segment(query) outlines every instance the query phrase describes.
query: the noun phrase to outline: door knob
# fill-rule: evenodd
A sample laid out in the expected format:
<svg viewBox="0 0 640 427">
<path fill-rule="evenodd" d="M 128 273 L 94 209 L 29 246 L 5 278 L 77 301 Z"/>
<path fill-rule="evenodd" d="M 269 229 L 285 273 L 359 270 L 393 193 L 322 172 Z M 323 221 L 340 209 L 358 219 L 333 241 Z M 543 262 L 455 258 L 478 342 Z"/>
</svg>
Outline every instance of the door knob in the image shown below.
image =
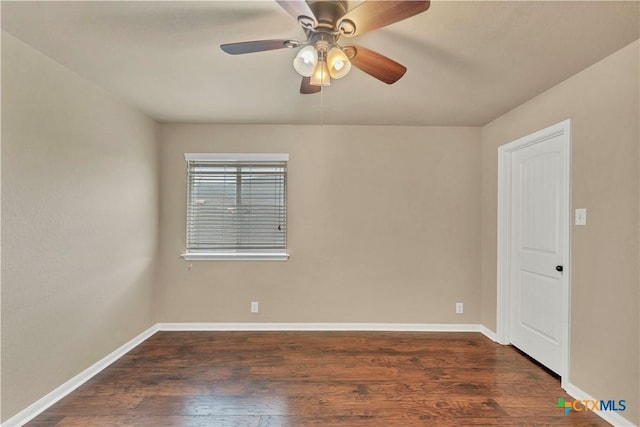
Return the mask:
<svg viewBox="0 0 640 427">
<path fill-rule="evenodd" d="M 561 272 L 563 272 L 563 267 L 562 265 L 558 265 L 555 267 L 556 271 Z"/>
</svg>

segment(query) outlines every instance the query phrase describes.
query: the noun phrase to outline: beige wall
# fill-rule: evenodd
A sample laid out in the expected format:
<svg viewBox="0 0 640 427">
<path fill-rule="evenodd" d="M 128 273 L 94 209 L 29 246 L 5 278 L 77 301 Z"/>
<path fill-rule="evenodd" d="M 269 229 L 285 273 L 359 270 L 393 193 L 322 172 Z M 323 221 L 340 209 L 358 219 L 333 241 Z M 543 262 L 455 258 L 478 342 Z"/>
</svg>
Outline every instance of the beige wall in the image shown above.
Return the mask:
<svg viewBox="0 0 640 427">
<path fill-rule="evenodd" d="M 570 382 L 598 399 L 626 399 L 628 403 L 624 416 L 636 423 L 640 422 L 639 405 L 639 282 L 639 160 L 640 133 L 639 128 L 639 41 L 632 44 L 490 123 L 483 128 L 482 166 L 483 170 L 482 191 L 482 323 L 494 330 L 496 321 L 496 261 L 497 147 L 569 117 L 572 121 L 572 207 L 588 209 L 588 226 L 572 227 L 571 288 L 571 315 Z"/>
<path fill-rule="evenodd" d="M 152 293 L 157 242 L 157 185 L 156 124 L 102 90 L 4 32 L 2 38 L 2 312 L 2 419 L 7 419 L 34 402 L 153 324 Z"/>
<path fill-rule="evenodd" d="M 1 388 L 2 380 L 2 342 L 1 338 L 2 322 L 2 282 L 1 278 L 2 274 L 2 270 L 0 266 L 0 421 L 2 421 L 2 386 Z M 1 223 L 1 198 L 1 189 L 2 187 L 1 182 L 2 170 L 1 166 L 2 162 L 2 146 L 1 129 L 2 127 L 0 122 L 0 237 L 2 232 Z M 2 259 L 1 248 L 2 246 L 0 242 L 0 265 Z M 2 111 L 1 101 L 0 103 L 0 117 L 2 116 L 1 109 Z M 1 32 L 0 34 L 0 44 L 1 42 Z M 0 54 L 0 66 L 1 64 L 1 56 Z M 1 70 L 0 75 L 1 77 Z"/>
<path fill-rule="evenodd" d="M 480 132 L 479 128 L 300 126 L 170 125 L 161 126 L 161 236 L 159 305 L 161 322 L 355 322 L 478 323 L 480 319 L 479 295 L 480 165 Z M 288 180 L 288 244 L 291 257 L 287 262 L 196 261 L 191 265 L 179 258 L 185 247 L 186 166 L 184 152 L 282 152 L 290 154 Z M 455 304 L 458 300 L 465 303 L 465 315 L 455 315 Z M 250 314 L 250 301 L 260 301 L 260 314 Z"/>
</svg>

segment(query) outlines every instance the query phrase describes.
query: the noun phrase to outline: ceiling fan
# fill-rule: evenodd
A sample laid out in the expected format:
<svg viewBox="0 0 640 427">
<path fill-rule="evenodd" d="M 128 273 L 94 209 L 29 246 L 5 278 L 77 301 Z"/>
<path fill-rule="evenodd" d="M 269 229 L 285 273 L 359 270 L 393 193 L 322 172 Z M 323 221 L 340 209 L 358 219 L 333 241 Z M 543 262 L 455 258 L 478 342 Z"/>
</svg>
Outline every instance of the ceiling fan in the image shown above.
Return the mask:
<svg viewBox="0 0 640 427">
<path fill-rule="evenodd" d="M 350 8 L 350 4 L 358 2 L 307 0 L 287 1 L 275 0 L 279 5 L 300 24 L 306 36 L 304 41 L 282 39 L 253 41 L 224 44 L 220 46 L 224 52 L 235 55 L 287 48 L 301 48 L 294 60 L 293 65 L 295 69 L 302 77 L 300 93 L 311 94 L 320 92 L 322 87 L 330 85 L 331 79 L 341 78 L 348 74 L 352 65 L 377 79 L 392 85 L 406 73 L 406 67 L 374 51 L 352 44 L 343 46 L 337 43 L 341 37 L 350 38 L 403 20 L 427 10 L 430 5 L 430 0 L 422 1 L 401 0 L 391 1 L 365 0 Z"/>
</svg>

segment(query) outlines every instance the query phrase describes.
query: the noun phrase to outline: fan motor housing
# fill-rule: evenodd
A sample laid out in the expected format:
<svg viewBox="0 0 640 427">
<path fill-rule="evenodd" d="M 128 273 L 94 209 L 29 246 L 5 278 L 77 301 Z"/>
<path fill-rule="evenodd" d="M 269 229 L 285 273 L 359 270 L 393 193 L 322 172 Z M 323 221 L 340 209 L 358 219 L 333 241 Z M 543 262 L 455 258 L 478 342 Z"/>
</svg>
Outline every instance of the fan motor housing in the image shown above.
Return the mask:
<svg viewBox="0 0 640 427">
<path fill-rule="evenodd" d="M 309 1 L 308 3 L 318 22 L 318 27 L 327 28 L 331 30 L 335 30 L 335 27 L 338 20 L 347 13 L 348 9 L 346 1 Z"/>
</svg>

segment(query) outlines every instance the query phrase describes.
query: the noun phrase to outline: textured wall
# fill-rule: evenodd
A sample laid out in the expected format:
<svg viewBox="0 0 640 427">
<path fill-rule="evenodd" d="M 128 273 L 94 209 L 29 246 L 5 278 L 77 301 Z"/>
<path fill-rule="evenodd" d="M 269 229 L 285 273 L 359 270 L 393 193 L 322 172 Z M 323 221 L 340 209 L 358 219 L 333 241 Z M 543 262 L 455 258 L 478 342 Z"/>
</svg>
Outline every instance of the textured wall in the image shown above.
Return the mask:
<svg viewBox="0 0 640 427">
<path fill-rule="evenodd" d="M 4 32 L 2 38 L 2 281 L 2 414 L 5 420 L 34 402 L 153 324 L 152 289 L 157 248 L 157 167 L 156 124 L 112 96 Z"/>
<path fill-rule="evenodd" d="M 160 320 L 164 322 L 353 322 L 478 323 L 480 319 L 479 294 L 480 246 L 480 130 L 476 128 L 301 126 L 232 126 L 167 124 L 161 126 L 161 240 L 159 298 Z M 282 152 L 290 154 L 288 181 L 288 241 L 291 258 L 285 262 L 199 261 L 190 264 L 179 258 L 185 247 L 186 173 L 185 152 Z M 260 314 L 249 313 L 250 300 L 261 302 Z M 465 315 L 455 315 L 456 301 L 465 302 Z"/>
<path fill-rule="evenodd" d="M 482 196 L 483 221 L 482 256 L 482 323 L 494 330 L 496 319 L 496 224 L 497 188 L 497 147 L 567 118 L 572 119 L 572 208 L 588 208 L 588 226 L 571 228 L 571 331 L 569 380 L 575 385 L 598 399 L 626 399 L 629 407 L 623 415 L 636 423 L 640 423 L 639 376 L 639 262 L 639 148 L 640 142 L 639 119 L 639 42 L 635 42 L 485 126 L 483 130 L 482 165 L 483 169 Z"/>
</svg>

